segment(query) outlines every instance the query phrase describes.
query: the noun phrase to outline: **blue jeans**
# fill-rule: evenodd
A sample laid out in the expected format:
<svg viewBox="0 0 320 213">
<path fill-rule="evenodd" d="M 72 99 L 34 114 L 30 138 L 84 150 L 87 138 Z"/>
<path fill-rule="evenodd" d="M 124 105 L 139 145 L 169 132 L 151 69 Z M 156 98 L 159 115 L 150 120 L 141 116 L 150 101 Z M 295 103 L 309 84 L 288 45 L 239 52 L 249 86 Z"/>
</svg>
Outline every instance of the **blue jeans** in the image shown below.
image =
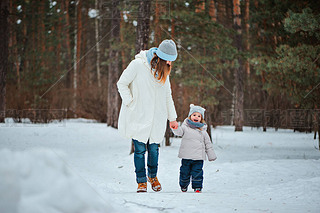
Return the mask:
<svg viewBox="0 0 320 213">
<path fill-rule="evenodd" d="M 149 141 L 147 144 L 137 141 L 139 140 L 131 139 L 134 143 L 134 163 L 135 167 L 136 179 L 137 183 L 142 183 L 147 182 L 146 174 L 145 161 L 145 152 L 148 151 L 147 160 L 148 173 L 148 177 L 153 178 L 157 176 L 158 165 L 159 145 L 157 144 L 149 144 Z"/>
<path fill-rule="evenodd" d="M 201 188 L 202 190 L 203 178 L 203 160 L 198 160 L 182 159 L 181 162 L 180 172 L 179 183 L 181 188 L 187 188 L 190 183 L 190 177 L 192 181 L 192 187 L 193 189 L 197 188 Z"/>
</svg>

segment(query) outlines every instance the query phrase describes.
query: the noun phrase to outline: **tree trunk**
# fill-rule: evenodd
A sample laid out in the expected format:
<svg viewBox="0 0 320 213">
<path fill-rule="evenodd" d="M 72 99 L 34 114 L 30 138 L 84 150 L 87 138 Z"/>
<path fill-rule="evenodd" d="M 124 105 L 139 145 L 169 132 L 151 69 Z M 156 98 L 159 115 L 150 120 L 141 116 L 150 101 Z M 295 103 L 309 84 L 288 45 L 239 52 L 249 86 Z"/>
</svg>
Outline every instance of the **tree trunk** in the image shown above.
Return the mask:
<svg viewBox="0 0 320 213">
<path fill-rule="evenodd" d="M 72 66 L 72 58 L 70 40 L 70 32 L 69 28 L 70 24 L 69 5 L 69 2 L 67 1 L 62 1 L 62 4 L 65 4 L 65 21 L 66 23 L 64 27 L 65 31 L 65 38 L 67 53 L 66 66 L 66 70 L 69 71 L 69 70 Z M 72 88 L 72 84 L 71 79 L 72 72 L 67 72 L 66 75 L 66 88 Z"/>
<path fill-rule="evenodd" d="M 231 113 L 230 120 L 230 124 L 232 127 L 235 123 L 234 119 L 235 117 L 235 109 L 236 95 L 235 96 L 236 92 L 236 87 L 234 84 L 233 89 L 233 93 L 231 94 L 233 94 L 231 106 Z"/>
<path fill-rule="evenodd" d="M 14 19 L 12 19 L 11 22 L 8 23 L 9 41 L 9 49 L 11 49 L 11 52 L 9 52 L 9 56 L 10 54 L 13 56 L 14 62 L 14 66 L 13 66 L 16 71 L 17 83 L 17 95 L 19 101 L 20 99 L 20 93 L 21 89 L 20 72 L 21 58 L 19 55 L 19 51 L 17 43 L 17 34 L 16 30 L 12 27 L 13 25 L 11 24 L 17 22 L 17 18 Z M 16 10 L 17 6 L 17 2 L 14 2 L 10 1 L 9 4 L 9 13 L 11 14 Z"/>
<path fill-rule="evenodd" d="M 85 27 L 82 26 L 87 26 L 89 22 L 88 18 L 90 17 L 87 15 L 89 10 L 84 3 L 81 8 L 81 33 L 80 52 L 80 56 L 79 54 L 80 59 L 79 58 L 80 62 L 79 73 L 80 74 L 79 87 L 84 88 L 88 88 L 89 80 L 88 81 L 89 77 L 87 70 L 87 67 L 89 63 L 89 59 L 85 60 L 81 60 L 81 59 L 85 57 L 88 38 L 85 36 L 87 36 L 86 29 L 89 29 Z"/>
<path fill-rule="evenodd" d="M 96 49 L 96 56 L 97 54 L 96 64 L 97 76 L 98 86 L 100 89 L 101 85 L 101 81 L 100 66 L 100 54 L 99 33 L 99 24 L 100 14 L 96 17 L 95 18 L 95 31 Z M 100 12 L 99 0 L 95 0 L 95 10 Z"/>
<path fill-rule="evenodd" d="M 46 47 L 45 40 L 45 22 L 44 24 L 45 18 L 45 2 L 43 1 L 39 1 L 39 8 L 37 16 L 38 22 L 37 26 L 38 32 L 37 40 L 39 49 L 38 50 L 40 53 L 40 57 L 39 57 L 41 62 L 40 63 L 42 68 L 46 66 L 47 61 L 45 58 Z"/>
<path fill-rule="evenodd" d="M 217 14 L 215 5 L 215 1 L 214 0 L 210 0 L 209 7 L 209 14 L 210 16 L 212 21 L 216 22 L 217 20 Z"/>
<path fill-rule="evenodd" d="M 19 73 L 23 73 L 21 72 L 26 71 L 30 68 L 27 67 L 29 66 L 28 61 L 26 58 L 26 52 L 27 48 L 29 41 L 28 43 L 29 38 L 27 28 L 28 30 L 27 22 L 22 22 L 23 34 L 23 47 L 20 53 L 20 62 Z M 22 11 L 25 11 L 26 6 L 24 5 L 26 4 L 25 1 L 22 5 Z M 23 13 L 23 17 L 22 15 L 23 20 L 26 20 L 27 15 L 25 14 L 27 13 Z M 23 85 L 23 82 L 22 83 Z"/>
<path fill-rule="evenodd" d="M 245 62 L 245 67 L 244 67 L 246 75 L 246 82 L 245 80 L 247 87 L 247 92 L 249 99 L 248 97 L 247 104 L 250 106 L 252 106 L 254 101 L 255 101 L 254 97 L 255 91 L 254 87 L 252 84 L 252 79 L 250 76 L 250 58 L 247 58 Z M 245 50 L 250 56 L 250 36 L 249 31 L 250 27 L 249 23 L 250 5 L 250 0 L 245 0 L 244 22 L 245 41 Z"/>
<path fill-rule="evenodd" d="M 316 135 L 318 131 L 318 148 L 320 151 L 320 112 L 319 114 L 317 110 L 316 112 L 316 116 L 315 120 L 316 118 L 315 122 L 316 120 L 315 125 L 316 123 L 315 132 L 314 139 L 316 139 Z"/>
<path fill-rule="evenodd" d="M 170 140 L 170 130 L 169 121 L 167 121 L 167 126 L 165 134 L 165 146 L 170 146 L 171 145 Z"/>
<path fill-rule="evenodd" d="M 150 23 L 150 15 L 151 1 L 149 0 L 141 0 L 139 5 L 138 14 L 137 32 L 136 47 L 136 53 L 138 53 L 142 50 L 146 50 L 148 46 L 149 35 Z"/>
<path fill-rule="evenodd" d="M 119 0 L 112 0 L 112 15 L 111 26 L 112 30 L 111 35 L 111 41 L 109 55 L 109 60 L 110 60 L 108 68 L 108 85 L 107 118 L 107 125 L 117 128 L 118 124 L 119 106 L 119 95 L 117 89 L 116 83 L 119 77 L 119 51 L 112 46 L 111 44 L 115 43 L 119 43 L 120 33 L 120 12 L 118 8 Z"/>
<path fill-rule="evenodd" d="M 267 130 L 267 126 L 268 122 L 267 118 L 268 118 L 267 112 L 268 108 L 269 100 L 270 97 L 266 91 L 262 92 L 264 93 L 264 108 L 262 116 L 262 120 L 263 130 L 265 133 Z"/>
<path fill-rule="evenodd" d="M 82 31 L 81 12 L 81 0 L 77 0 L 75 4 L 75 20 L 74 39 L 74 58 L 73 62 L 74 66 L 73 81 L 73 109 L 76 117 L 77 107 L 77 100 L 78 80 L 78 63 L 80 59 L 81 49 L 81 37 Z"/>
<path fill-rule="evenodd" d="M 205 115 L 207 126 L 207 131 L 212 142 L 212 130 L 211 132 L 212 121 L 213 107 L 208 106 L 207 108 L 206 106 L 206 115 Z"/>
<path fill-rule="evenodd" d="M 123 28 L 124 23 L 124 19 L 122 15 L 121 14 L 120 27 L 120 42 L 123 44 L 125 42 L 124 37 L 125 30 Z M 121 70 L 124 70 L 126 67 L 126 63 L 125 52 L 124 48 L 121 48 Z"/>
<path fill-rule="evenodd" d="M 75 101 L 77 101 L 77 91 L 80 84 L 80 80 L 79 79 L 81 72 L 80 60 L 81 54 L 82 35 L 82 0 L 78 0 L 77 13 L 77 15 L 75 16 L 77 20 L 77 40 L 76 45 L 77 43 L 76 54 L 76 58 L 77 68 L 74 76 L 74 80 L 76 85 L 74 88 L 75 88 L 75 93 L 76 97 Z"/>
<path fill-rule="evenodd" d="M 226 1 L 222 0 L 217 0 L 217 19 L 219 23 L 225 26 L 226 26 L 227 23 L 226 18 L 227 15 L 226 10 Z"/>
<path fill-rule="evenodd" d="M 320 123 L 319 125 L 320 120 L 318 118 L 318 128 L 317 126 L 318 132 L 318 146 L 319 144 L 318 148 L 320 151 Z"/>
<path fill-rule="evenodd" d="M 249 30 L 250 27 L 249 22 L 249 12 L 250 0 L 245 0 L 245 11 L 244 15 L 245 29 L 245 49 L 249 54 L 250 48 L 249 35 L 250 37 Z M 247 75 L 250 75 L 250 68 L 249 59 L 247 59 L 245 63 L 245 68 Z"/>
<path fill-rule="evenodd" d="M 75 16 L 74 33 L 74 44 L 73 61 L 73 105 L 72 107 L 75 114 L 76 108 L 76 98 L 77 80 L 77 42 L 78 44 L 77 37 L 77 32 L 78 26 L 77 21 L 78 5 L 80 0 L 79 0 L 75 2 Z"/>
<path fill-rule="evenodd" d="M 9 15 L 8 6 L 8 0 L 2 0 L 0 3 L 0 56 L 0 123 L 6 122 L 5 121 L 6 99 L 6 76 L 8 68 L 8 59 L 9 55 L 8 44 L 8 13 Z"/>
<path fill-rule="evenodd" d="M 59 73 L 59 75 L 62 73 L 60 63 L 61 59 L 60 54 L 61 56 L 61 44 L 63 40 L 62 38 L 62 34 L 61 32 L 62 28 L 61 24 L 58 24 L 57 29 L 58 44 L 57 44 L 55 52 L 56 52 L 56 57 L 57 65 L 56 63 L 57 69 L 57 73 Z M 64 12 L 64 6 L 62 1 L 60 2 L 58 2 L 60 9 L 60 11 Z M 62 15 L 59 15 L 59 19 L 58 17 L 59 23 L 62 23 L 63 17 Z"/>
<path fill-rule="evenodd" d="M 227 0 L 226 2 L 225 0 L 226 14 L 226 24 L 225 26 L 230 29 L 233 28 L 233 14 L 234 16 L 233 11 L 233 0 Z"/>
<path fill-rule="evenodd" d="M 160 6 L 158 2 L 158 0 L 156 0 L 155 11 L 155 20 L 154 24 L 155 28 L 155 44 L 158 45 L 160 44 L 161 40 L 161 34 L 159 22 L 160 12 L 160 8 L 159 8 Z"/>
<path fill-rule="evenodd" d="M 238 64 L 236 68 L 234 73 L 235 79 L 235 111 L 234 115 L 235 131 L 243 131 L 243 125 L 244 121 L 243 119 L 244 115 L 243 111 L 244 93 L 244 89 L 243 68 L 243 64 L 242 59 L 240 55 L 240 53 L 242 50 L 242 38 L 241 31 L 240 4 L 240 0 L 233 0 L 234 12 L 234 30 L 236 31 L 235 40 L 235 44 L 238 51 L 239 52 L 237 62 L 238 60 Z"/>
<path fill-rule="evenodd" d="M 32 19 L 31 24 L 33 30 L 30 30 L 32 35 L 32 37 L 31 35 L 32 40 L 31 44 L 34 49 L 35 52 L 37 47 L 36 38 L 36 30 L 34 29 L 37 29 L 36 20 L 36 15 L 38 12 L 38 6 L 36 1 L 31 1 L 33 2 L 30 2 L 32 8 L 32 12 L 31 19 Z M 34 73 L 35 71 L 35 63 L 36 59 L 35 54 L 31 54 L 33 55 L 29 58 L 31 59 L 26 59 L 28 60 L 27 64 L 28 62 L 30 65 L 29 69 L 24 70 L 27 72 Z"/>
</svg>

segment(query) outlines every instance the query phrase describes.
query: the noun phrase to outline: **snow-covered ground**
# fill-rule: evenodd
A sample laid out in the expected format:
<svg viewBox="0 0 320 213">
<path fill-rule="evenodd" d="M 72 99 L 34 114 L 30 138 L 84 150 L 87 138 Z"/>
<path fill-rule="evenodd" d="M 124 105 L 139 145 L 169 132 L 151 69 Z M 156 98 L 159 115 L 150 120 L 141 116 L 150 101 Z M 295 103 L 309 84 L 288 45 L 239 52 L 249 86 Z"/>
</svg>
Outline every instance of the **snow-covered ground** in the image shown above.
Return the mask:
<svg viewBox="0 0 320 213">
<path fill-rule="evenodd" d="M 234 128 L 226 126 L 213 129 L 213 136 L 214 146 L 218 159 L 213 162 L 206 161 L 204 167 L 204 184 L 203 193 L 199 194 L 194 193 L 191 189 L 186 193 L 181 192 L 178 184 L 180 160 L 177 156 L 180 138 L 172 138 L 172 146 L 166 147 L 162 144 L 160 151 L 158 176 L 163 188 L 162 192 L 154 193 L 148 186 L 148 192 L 137 194 L 133 161 L 133 155 L 129 155 L 130 147 L 130 141 L 119 136 L 117 130 L 100 123 L 84 119 L 68 120 L 62 123 L 42 124 L 17 124 L 8 119 L 6 124 L 0 124 L 0 213 L 61 213 L 144 212 L 262 212 L 319 212 L 320 206 L 320 152 L 313 147 L 318 143 L 313 138 L 313 134 L 295 133 L 290 130 L 283 130 L 275 131 L 269 128 L 266 133 L 256 129 L 244 128 L 244 132 L 234 132 Z"/>
</svg>

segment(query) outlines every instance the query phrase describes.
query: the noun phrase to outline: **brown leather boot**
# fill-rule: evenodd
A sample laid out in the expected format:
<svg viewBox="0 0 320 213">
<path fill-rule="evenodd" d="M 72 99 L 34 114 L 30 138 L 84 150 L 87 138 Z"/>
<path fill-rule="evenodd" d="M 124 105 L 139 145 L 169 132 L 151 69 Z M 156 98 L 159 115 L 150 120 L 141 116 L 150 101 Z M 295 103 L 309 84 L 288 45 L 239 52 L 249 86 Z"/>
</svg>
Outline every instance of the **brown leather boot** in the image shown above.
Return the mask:
<svg viewBox="0 0 320 213">
<path fill-rule="evenodd" d="M 146 182 L 144 183 L 138 183 L 137 193 L 138 191 L 138 193 L 143 192 L 147 192 L 147 183 Z"/>
<path fill-rule="evenodd" d="M 148 177 L 148 180 L 151 184 L 152 189 L 157 192 L 162 190 L 161 185 L 158 180 L 157 177 L 153 178 Z"/>
</svg>

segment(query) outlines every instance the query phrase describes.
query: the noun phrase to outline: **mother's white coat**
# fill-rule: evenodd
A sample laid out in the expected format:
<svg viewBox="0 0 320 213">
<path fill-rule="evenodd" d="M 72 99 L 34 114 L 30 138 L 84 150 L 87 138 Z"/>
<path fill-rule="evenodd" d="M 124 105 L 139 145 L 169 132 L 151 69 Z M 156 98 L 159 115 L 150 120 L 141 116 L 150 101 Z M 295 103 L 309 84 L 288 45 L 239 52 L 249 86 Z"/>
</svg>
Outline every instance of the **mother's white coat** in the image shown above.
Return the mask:
<svg viewBox="0 0 320 213">
<path fill-rule="evenodd" d="M 167 119 L 170 121 L 176 121 L 177 115 L 171 93 L 171 88 L 169 79 L 169 75 L 164 84 L 159 83 L 152 74 L 150 65 L 147 60 L 146 53 L 148 51 L 142 51 L 136 55 L 134 59 L 123 72 L 117 84 L 118 90 L 122 99 L 122 103 L 118 123 L 118 129 L 121 134 L 126 137 L 135 139 L 141 142 L 148 143 L 159 143 L 163 140 L 167 123 Z"/>
</svg>

